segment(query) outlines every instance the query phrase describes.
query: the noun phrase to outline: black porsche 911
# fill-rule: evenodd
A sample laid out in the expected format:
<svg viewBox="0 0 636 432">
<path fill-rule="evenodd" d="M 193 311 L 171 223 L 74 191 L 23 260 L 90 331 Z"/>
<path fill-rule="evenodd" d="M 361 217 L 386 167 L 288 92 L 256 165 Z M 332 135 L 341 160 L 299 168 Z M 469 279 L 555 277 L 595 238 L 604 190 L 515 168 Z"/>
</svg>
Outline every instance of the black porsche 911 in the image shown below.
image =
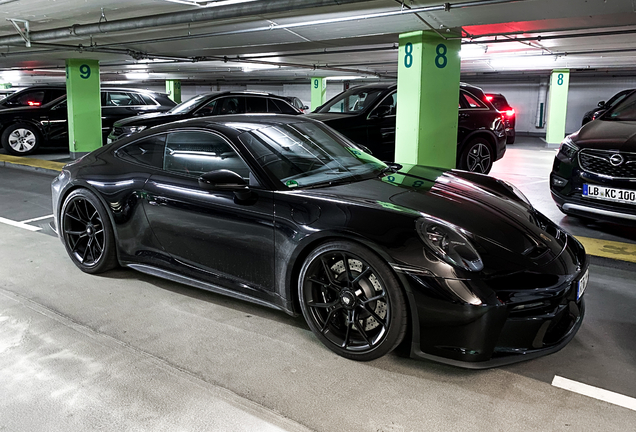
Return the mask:
<svg viewBox="0 0 636 432">
<path fill-rule="evenodd" d="M 413 165 L 383 164 L 322 123 L 310 119 L 281 115 L 235 115 L 175 122 L 147 130 L 97 150 L 65 167 L 52 184 L 55 219 L 60 237 L 72 261 L 84 272 L 99 273 L 120 265 L 146 273 L 273 307 L 292 315 L 302 314 L 319 340 L 336 353 L 355 360 L 373 360 L 399 347 L 413 356 L 471 368 L 485 368 L 536 357 L 560 349 L 573 338 L 581 324 L 584 312 L 583 294 L 588 280 L 588 260 L 581 244 L 534 209 L 516 187 L 485 175 Z"/>
</svg>

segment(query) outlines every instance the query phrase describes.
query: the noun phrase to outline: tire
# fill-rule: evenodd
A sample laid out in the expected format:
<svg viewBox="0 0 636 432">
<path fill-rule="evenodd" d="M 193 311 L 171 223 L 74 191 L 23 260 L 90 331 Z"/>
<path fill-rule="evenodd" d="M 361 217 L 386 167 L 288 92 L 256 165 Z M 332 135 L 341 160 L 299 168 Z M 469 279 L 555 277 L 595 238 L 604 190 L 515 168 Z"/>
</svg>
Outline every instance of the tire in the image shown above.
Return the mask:
<svg viewBox="0 0 636 432">
<path fill-rule="evenodd" d="M 30 124 L 24 123 L 17 123 L 5 129 L 0 138 L 3 147 L 9 154 L 17 156 L 25 156 L 35 153 L 39 147 L 42 141 L 42 136 L 36 127 Z"/>
<path fill-rule="evenodd" d="M 77 189 L 70 193 L 65 200 L 60 215 L 60 231 L 67 253 L 75 265 L 84 272 L 92 274 L 102 273 L 117 266 L 117 262 L 113 230 L 106 210 L 95 194 L 85 189 Z"/>
<path fill-rule="evenodd" d="M 491 170 L 494 159 L 494 154 L 490 143 L 484 138 L 476 138 L 467 143 L 461 154 L 458 165 L 459 169 L 467 171 L 488 174 Z"/>
<path fill-rule="evenodd" d="M 299 296 L 302 312 L 310 328 L 322 343 L 340 356 L 359 361 L 369 361 L 379 358 L 395 349 L 403 339 L 407 329 L 407 314 L 405 298 L 398 280 L 384 261 L 369 250 L 354 243 L 343 241 L 333 241 L 320 246 L 307 257 L 301 269 L 299 279 Z"/>
</svg>

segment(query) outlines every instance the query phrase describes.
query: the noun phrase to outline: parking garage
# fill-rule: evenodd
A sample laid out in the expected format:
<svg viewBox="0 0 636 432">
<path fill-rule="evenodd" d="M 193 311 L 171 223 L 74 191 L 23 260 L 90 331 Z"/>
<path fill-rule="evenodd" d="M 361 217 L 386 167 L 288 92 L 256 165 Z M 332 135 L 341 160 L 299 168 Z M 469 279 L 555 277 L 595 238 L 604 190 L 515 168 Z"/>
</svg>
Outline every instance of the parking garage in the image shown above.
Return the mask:
<svg viewBox="0 0 636 432">
<path fill-rule="evenodd" d="M 98 2 L 0 0 L 0 98 L 1 145 L 0 154 L 0 389 L 0 427 L 9 430 L 218 430 L 413 431 L 436 430 L 633 430 L 636 406 L 634 331 L 636 236 L 631 168 L 634 125 L 629 105 L 636 83 L 634 67 L 636 11 L 630 1 L 491 0 L 448 3 L 431 1 L 147 0 L 131 3 L 113 0 Z M 563 251 L 580 242 L 587 255 L 564 276 L 576 292 L 566 308 L 577 320 L 573 330 L 552 346 L 548 335 L 560 328 L 554 315 L 528 315 L 548 284 L 533 286 L 539 267 L 524 269 L 494 261 L 481 238 L 504 240 L 511 207 L 528 213 L 544 239 L 521 253 L 545 261 L 555 240 Z M 448 306 L 434 308 L 445 296 L 418 300 L 412 280 L 467 281 L 470 275 L 493 286 L 496 278 L 522 275 L 497 292 L 495 304 L 505 304 L 509 291 L 508 320 L 547 321 L 527 349 L 503 344 L 505 329 L 489 325 L 465 332 L 478 318 L 455 322 L 453 313 L 491 305 L 479 289 L 448 293 Z M 321 179 L 310 183 L 290 168 L 254 169 L 254 163 L 278 163 L 291 157 L 291 148 L 352 141 L 349 152 L 303 166 L 308 173 L 318 164 L 385 161 L 376 187 Z M 83 247 L 68 218 L 84 219 L 91 212 L 71 209 L 93 202 L 95 213 L 111 214 L 119 266 L 95 275 L 77 263 L 99 262 L 103 248 Z M 417 209 L 417 250 L 429 263 L 456 262 L 435 248 L 440 235 L 450 232 L 452 241 L 475 244 L 452 278 L 442 276 L 439 264 L 419 268 L 404 256 L 412 245 L 399 225 Z M 312 271 L 331 251 L 350 254 L 334 272 L 350 284 L 339 292 L 339 307 L 314 323 L 317 299 L 303 300 L 303 279 L 331 305 L 327 291 L 339 283 Z M 213 203 L 231 195 L 241 217 L 217 219 L 219 226 L 176 211 L 187 196 L 205 195 Z M 391 335 L 398 297 L 383 302 L 383 283 L 402 287 L 406 304 L 405 331 L 389 350 L 378 332 L 378 349 L 391 352 L 374 359 L 368 335 L 383 327 Z M 160 137 L 162 168 L 182 175 L 180 182 L 140 174 L 146 151 L 117 153 L 138 137 Z M 240 175 L 228 183 L 195 161 L 208 148 L 193 139 L 206 127 L 230 146 L 212 156 Z M 151 236 L 191 273 L 153 264 L 151 247 L 134 249 L 145 241 L 144 221 Z M 336 349 L 321 338 L 338 310 L 349 310 Z M 61 191 L 68 178 L 105 199 L 102 204 Z M 498 340 L 488 364 L 467 341 Z M 120 209 L 139 203 L 139 219 L 121 223 Z M 446 194 L 442 222 L 440 209 L 416 206 Z M 271 222 L 246 225 L 257 213 L 272 210 Z M 108 199 L 135 182 L 133 199 Z M 99 167 L 120 157 L 116 179 Z M 245 174 L 227 150 L 235 150 L 252 170 Z M 91 218 L 82 228 L 92 240 L 100 226 Z M 205 262 L 207 279 L 190 270 L 194 262 Z M 352 301 L 368 312 L 363 322 L 348 305 Z M 286 131 L 287 135 L 257 128 L 260 121 Z M 283 123 L 301 124 L 293 141 Z M 257 138 L 266 144 L 278 138 L 281 147 L 254 147 Z M 211 189 L 205 183 L 235 184 L 232 190 Z M 348 230 L 327 231 L 319 220 L 344 227 Z M 330 232 L 322 240 L 302 243 L 322 230 Z M 417 165 L 439 168 L 431 179 Z M 195 243 L 206 259 L 188 256 Z M 350 288 L 373 272 L 361 291 Z M 404 192 L 385 199 L 378 194 L 395 189 Z M 260 292 L 271 281 L 275 295 Z M 169 247 L 182 241 L 182 256 Z M 572 313 L 585 299 L 585 313 Z M 360 334 L 358 347 L 348 333 Z M 510 340 L 524 333 L 518 326 Z M 519 248 L 507 245 L 510 257 Z"/>
</svg>

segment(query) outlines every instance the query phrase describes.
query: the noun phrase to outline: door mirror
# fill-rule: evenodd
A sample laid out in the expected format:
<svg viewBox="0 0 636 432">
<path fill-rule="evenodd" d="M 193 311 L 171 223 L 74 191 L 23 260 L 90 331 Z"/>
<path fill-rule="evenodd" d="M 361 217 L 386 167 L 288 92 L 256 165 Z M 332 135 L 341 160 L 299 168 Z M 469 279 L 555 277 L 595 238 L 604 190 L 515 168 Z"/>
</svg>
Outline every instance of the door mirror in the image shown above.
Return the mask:
<svg viewBox="0 0 636 432">
<path fill-rule="evenodd" d="M 605 101 L 601 101 L 598 103 L 598 107 L 604 107 L 606 102 Z"/>
<path fill-rule="evenodd" d="M 206 172 L 198 178 L 199 185 L 202 189 L 210 191 L 231 191 L 235 193 L 236 197 L 240 200 L 247 200 L 252 196 L 251 191 L 247 183 L 244 178 L 235 172 L 224 169 Z"/>
<path fill-rule="evenodd" d="M 199 185 L 204 189 L 208 190 L 221 191 L 219 190 L 229 191 L 244 190 L 249 188 L 242 176 L 232 171 L 224 169 L 211 171 L 200 176 L 198 180 Z"/>
</svg>

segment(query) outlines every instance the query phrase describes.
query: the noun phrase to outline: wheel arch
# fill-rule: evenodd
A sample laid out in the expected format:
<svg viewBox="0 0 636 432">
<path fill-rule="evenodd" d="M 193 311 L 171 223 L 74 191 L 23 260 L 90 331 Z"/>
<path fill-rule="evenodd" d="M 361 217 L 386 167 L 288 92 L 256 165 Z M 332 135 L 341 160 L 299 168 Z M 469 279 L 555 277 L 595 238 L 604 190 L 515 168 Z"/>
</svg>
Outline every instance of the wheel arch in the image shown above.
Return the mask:
<svg viewBox="0 0 636 432">
<path fill-rule="evenodd" d="M 467 144 L 473 140 L 477 138 L 484 138 L 488 143 L 492 154 L 496 156 L 497 152 L 496 144 L 497 140 L 493 132 L 489 130 L 483 129 L 473 131 L 465 137 L 458 147 L 457 152 L 457 158 L 459 158 L 464 150 Z"/>
<path fill-rule="evenodd" d="M 6 123 L 3 123 L 0 127 L 0 136 L 10 127 L 17 124 L 28 124 L 36 128 L 39 134 L 45 139 L 46 135 L 43 127 L 40 122 L 27 118 L 17 117 L 12 119 Z"/>
<path fill-rule="evenodd" d="M 389 269 L 399 282 L 404 295 L 407 302 L 407 306 L 409 327 L 411 327 L 411 318 L 415 310 L 410 286 L 402 274 L 395 271 L 391 265 L 392 260 L 390 254 L 385 250 L 369 239 L 349 233 L 337 232 L 328 232 L 305 240 L 302 245 L 298 246 L 290 259 L 290 263 L 287 267 L 284 284 L 286 297 L 289 301 L 294 315 L 301 315 L 300 301 L 298 293 L 298 280 L 303 263 L 310 253 L 322 245 L 329 242 L 336 241 L 348 241 L 359 245 L 368 249 L 375 254 L 386 263 Z"/>
<path fill-rule="evenodd" d="M 61 212 L 63 205 L 67 198 L 74 190 L 85 189 L 94 194 L 106 210 L 112 229 L 115 240 L 115 253 L 117 258 L 117 262 L 121 265 L 119 249 L 118 246 L 119 238 L 114 218 L 112 214 L 109 210 L 109 206 L 100 193 L 93 188 L 90 184 L 82 182 L 80 183 L 74 183 L 66 187 L 60 195 L 58 202 L 58 208 L 54 209 L 56 218 L 58 222 L 58 236 L 64 244 L 64 238 L 61 232 Z"/>
</svg>

